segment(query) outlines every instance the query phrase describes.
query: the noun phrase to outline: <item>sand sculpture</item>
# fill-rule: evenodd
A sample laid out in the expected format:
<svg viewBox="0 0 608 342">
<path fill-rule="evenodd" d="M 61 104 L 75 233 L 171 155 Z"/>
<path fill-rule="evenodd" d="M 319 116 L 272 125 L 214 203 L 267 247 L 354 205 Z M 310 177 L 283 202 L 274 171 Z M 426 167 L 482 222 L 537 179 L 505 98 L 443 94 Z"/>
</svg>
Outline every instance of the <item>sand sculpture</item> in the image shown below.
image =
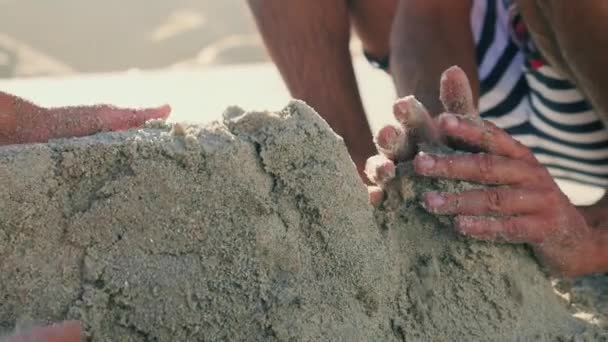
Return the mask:
<svg viewBox="0 0 608 342">
<path fill-rule="evenodd" d="M 574 318 L 553 291 L 549 281 L 526 248 L 471 241 L 457 236 L 446 224 L 422 211 L 417 195 L 422 189 L 454 187 L 454 183 L 416 179 L 404 164 L 398 167 L 400 175 L 382 208 L 375 210 L 367 203 L 367 196 L 342 141 L 316 113 L 302 102 L 294 101 L 279 113 L 247 112 L 235 107 L 226 110 L 224 122 L 201 127 L 151 125 L 146 129 L 31 145 L 0 148 L 0 328 L 7 332 L 36 323 L 80 318 L 92 341 L 298 340 L 305 341 L 449 341 L 597 340 L 601 338 L 601 331 Z"/>
</svg>

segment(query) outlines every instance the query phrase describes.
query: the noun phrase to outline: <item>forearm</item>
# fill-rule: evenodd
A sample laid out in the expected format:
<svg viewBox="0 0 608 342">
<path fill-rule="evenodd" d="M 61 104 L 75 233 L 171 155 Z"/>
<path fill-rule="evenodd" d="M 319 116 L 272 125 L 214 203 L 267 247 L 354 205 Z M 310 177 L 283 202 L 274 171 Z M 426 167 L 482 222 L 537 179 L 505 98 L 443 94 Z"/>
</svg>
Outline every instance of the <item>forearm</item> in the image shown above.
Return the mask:
<svg viewBox="0 0 608 342">
<path fill-rule="evenodd" d="M 322 115 L 334 130 L 344 138 L 351 153 L 372 155 L 375 151 L 373 146 L 371 132 L 367 122 L 357 86 L 349 48 L 350 26 L 346 1 L 276 0 L 248 0 L 269 52 L 285 81 L 293 97 L 304 100 Z"/>
<path fill-rule="evenodd" d="M 465 71 L 471 82 L 474 99 L 477 103 L 479 95 L 479 84 L 476 64 L 475 45 L 470 26 L 470 15 L 471 1 L 415 0 L 401 0 L 396 14 L 391 37 L 391 71 L 399 96 L 414 95 L 435 115 L 443 111 L 439 96 L 438 82 L 443 71 L 454 65 L 458 65 Z"/>
<path fill-rule="evenodd" d="M 567 71 L 572 80 L 588 98 L 601 119 L 608 124 L 608 71 L 606 67 L 608 52 L 608 36 L 606 36 L 606 24 L 608 20 L 608 1 L 573 1 L 551 0 L 535 0 L 540 12 L 551 28 L 555 43 L 557 52 L 546 51 L 548 55 L 561 55 L 557 60 L 564 60 L 565 66 L 561 68 Z M 527 0 L 522 3 L 531 2 Z"/>
</svg>

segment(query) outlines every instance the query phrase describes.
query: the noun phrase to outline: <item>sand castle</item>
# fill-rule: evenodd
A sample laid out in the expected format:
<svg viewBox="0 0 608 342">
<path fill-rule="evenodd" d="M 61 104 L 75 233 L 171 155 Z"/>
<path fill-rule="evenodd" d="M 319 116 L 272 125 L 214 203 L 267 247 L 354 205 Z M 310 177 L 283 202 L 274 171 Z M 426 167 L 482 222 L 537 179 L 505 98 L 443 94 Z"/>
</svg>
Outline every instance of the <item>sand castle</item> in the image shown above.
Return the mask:
<svg viewBox="0 0 608 342">
<path fill-rule="evenodd" d="M 372 209 L 343 143 L 317 114 L 302 102 L 294 101 L 279 113 L 245 112 L 237 107 L 226 110 L 224 121 L 203 127 L 164 126 L 33 145 L 0 147 L 0 329 L 7 331 L 34 323 L 72 319 L 81 319 L 92 341 L 300 340 L 305 341 L 460 341 L 597 340 L 603 338 L 599 330 L 574 318 L 551 288 L 549 281 L 526 248 L 471 241 L 457 236 L 446 224 L 422 211 L 417 196 L 422 189 L 453 187 L 453 183 L 416 179 L 405 164 L 388 202 L 381 209 Z"/>
</svg>

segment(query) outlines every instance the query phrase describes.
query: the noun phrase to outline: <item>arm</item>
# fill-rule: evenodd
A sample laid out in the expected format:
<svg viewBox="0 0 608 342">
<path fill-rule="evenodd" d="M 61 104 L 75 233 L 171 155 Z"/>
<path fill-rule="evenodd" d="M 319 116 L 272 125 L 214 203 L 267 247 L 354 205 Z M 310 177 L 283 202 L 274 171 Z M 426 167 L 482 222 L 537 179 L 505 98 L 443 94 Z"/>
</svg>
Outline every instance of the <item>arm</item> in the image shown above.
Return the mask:
<svg viewBox="0 0 608 342">
<path fill-rule="evenodd" d="M 453 65 L 458 65 L 463 69 L 471 81 L 474 103 L 478 103 L 479 85 L 476 63 L 474 39 L 470 27 L 470 17 L 471 1 L 417 0 L 401 0 L 396 13 L 391 38 L 391 70 L 399 97 L 414 94 L 434 115 L 442 112 L 443 108 L 439 99 L 439 89 L 436 84 L 444 70 Z"/>
<path fill-rule="evenodd" d="M 524 17 L 533 37 L 548 60 L 573 81 L 588 98 L 593 105 L 601 119 L 608 123 L 608 71 L 606 67 L 608 52 L 608 37 L 606 33 L 608 26 L 608 1 L 572 1 L 550 0 L 520 0 L 519 4 Z"/>
<path fill-rule="evenodd" d="M 50 139 L 84 136 L 103 131 L 125 130 L 143 125 L 147 120 L 156 119 L 167 119 L 171 110 L 169 106 L 163 106 L 158 108 L 138 109 L 118 108 L 110 105 L 82 106 L 47 108 L 41 107 L 19 97 L 0 91 L 0 145 L 46 142 Z"/>
<path fill-rule="evenodd" d="M 302 0 L 249 0 L 249 4 L 271 57 L 277 66 L 293 97 L 303 100 L 313 107 L 345 141 L 351 155 L 361 173 L 366 158 L 375 153 L 370 129 L 368 125 L 357 86 L 349 48 L 350 27 L 347 1 L 341 0 L 322 1 Z"/>
</svg>

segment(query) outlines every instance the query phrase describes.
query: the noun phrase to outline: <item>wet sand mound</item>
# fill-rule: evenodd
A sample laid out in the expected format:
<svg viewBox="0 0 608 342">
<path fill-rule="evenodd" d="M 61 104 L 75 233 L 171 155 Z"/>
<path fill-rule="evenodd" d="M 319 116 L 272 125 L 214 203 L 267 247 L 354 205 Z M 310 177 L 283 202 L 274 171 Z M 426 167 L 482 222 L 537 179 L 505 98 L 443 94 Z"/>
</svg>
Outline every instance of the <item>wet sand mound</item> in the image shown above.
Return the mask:
<svg viewBox="0 0 608 342">
<path fill-rule="evenodd" d="M 420 210 L 417 195 L 421 189 L 453 187 L 450 183 L 425 181 L 408 176 L 407 165 L 401 167 L 401 182 L 384 209 L 373 211 L 341 139 L 305 103 L 293 102 L 279 113 L 245 113 L 236 107 L 226 111 L 224 122 L 202 127 L 155 128 L 33 145 L 0 148 L 0 327 L 7 331 L 36 322 L 56 321 L 68 318 L 81 319 L 93 341 L 118 340 L 341 340 L 345 341 L 452 340 L 535 340 L 578 337 L 599 338 L 597 331 L 573 318 L 554 293 L 549 282 L 525 248 L 468 241 L 455 235 L 447 226 Z"/>
</svg>

